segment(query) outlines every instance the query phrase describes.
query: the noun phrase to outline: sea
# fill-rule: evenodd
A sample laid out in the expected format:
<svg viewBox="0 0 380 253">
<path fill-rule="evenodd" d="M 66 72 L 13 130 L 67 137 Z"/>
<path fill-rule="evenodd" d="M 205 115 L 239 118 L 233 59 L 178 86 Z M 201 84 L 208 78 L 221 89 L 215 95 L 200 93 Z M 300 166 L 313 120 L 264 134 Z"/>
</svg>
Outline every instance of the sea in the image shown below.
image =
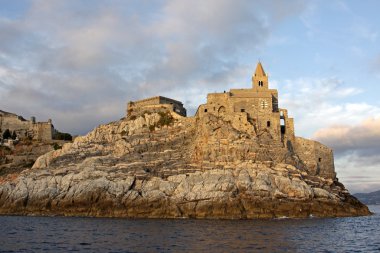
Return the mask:
<svg viewBox="0 0 380 253">
<path fill-rule="evenodd" d="M 263 220 L 207 220 L 185 219 L 135 219 L 113 218 L 61 217 L 0 216 L 0 252 L 371 252 L 380 252 L 380 206 L 369 206 L 374 215 L 365 217 L 339 218 L 275 219 Z"/>
</svg>

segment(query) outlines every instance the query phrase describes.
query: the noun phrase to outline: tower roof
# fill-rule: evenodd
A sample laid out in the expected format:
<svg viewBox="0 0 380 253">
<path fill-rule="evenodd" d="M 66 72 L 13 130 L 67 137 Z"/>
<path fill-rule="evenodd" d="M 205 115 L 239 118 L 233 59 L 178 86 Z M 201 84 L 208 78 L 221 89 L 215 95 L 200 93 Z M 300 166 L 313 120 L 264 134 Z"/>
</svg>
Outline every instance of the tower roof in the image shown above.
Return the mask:
<svg viewBox="0 0 380 253">
<path fill-rule="evenodd" d="M 255 76 L 266 76 L 266 74 L 261 63 L 262 62 L 258 62 L 255 72 Z"/>
</svg>

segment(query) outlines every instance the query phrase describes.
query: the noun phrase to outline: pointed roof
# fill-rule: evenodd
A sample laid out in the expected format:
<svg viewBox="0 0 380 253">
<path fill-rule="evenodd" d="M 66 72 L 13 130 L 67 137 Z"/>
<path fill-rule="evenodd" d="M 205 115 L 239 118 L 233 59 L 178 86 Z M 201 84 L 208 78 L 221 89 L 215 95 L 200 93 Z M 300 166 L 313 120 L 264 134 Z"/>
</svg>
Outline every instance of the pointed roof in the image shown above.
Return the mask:
<svg viewBox="0 0 380 253">
<path fill-rule="evenodd" d="M 258 62 L 255 72 L 255 76 L 266 76 L 266 74 L 261 63 L 262 62 Z"/>
</svg>

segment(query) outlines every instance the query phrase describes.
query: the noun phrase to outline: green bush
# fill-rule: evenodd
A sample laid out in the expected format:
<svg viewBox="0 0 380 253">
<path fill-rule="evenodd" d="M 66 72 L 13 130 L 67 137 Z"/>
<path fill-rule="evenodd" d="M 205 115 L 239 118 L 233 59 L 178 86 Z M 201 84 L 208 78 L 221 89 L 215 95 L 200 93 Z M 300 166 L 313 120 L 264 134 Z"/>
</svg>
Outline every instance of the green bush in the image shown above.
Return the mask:
<svg viewBox="0 0 380 253">
<path fill-rule="evenodd" d="M 11 138 L 14 140 L 17 138 L 17 135 L 15 131 L 13 131 Z"/>
<path fill-rule="evenodd" d="M 169 112 L 158 112 L 158 113 L 160 116 L 160 118 L 156 124 L 152 125 L 149 126 L 149 129 L 151 132 L 154 131 L 155 127 L 169 126 L 170 125 L 174 122 L 174 119 Z"/>
<path fill-rule="evenodd" d="M 54 150 L 57 150 L 62 148 L 63 147 L 58 144 L 59 143 L 54 143 L 53 146 Z"/>
<path fill-rule="evenodd" d="M 9 130 L 10 129 L 6 129 L 3 133 L 3 139 L 10 139 L 11 138 L 11 134 Z"/>
<path fill-rule="evenodd" d="M 72 136 L 68 133 L 62 133 L 57 131 L 55 134 L 53 139 L 57 140 L 61 140 L 72 141 Z"/>
<path fill-rule="evenodd" d="M 174 122 L 174 118 L 172 117 L 170 113 L 166 112 L 158 112 L 158 113 L 160 116 L 160 118 L 158 122 L 157 121 L 157 126 L 161 127 L 163 126 L 167 126 L 173 123 Z"/>
</svg>

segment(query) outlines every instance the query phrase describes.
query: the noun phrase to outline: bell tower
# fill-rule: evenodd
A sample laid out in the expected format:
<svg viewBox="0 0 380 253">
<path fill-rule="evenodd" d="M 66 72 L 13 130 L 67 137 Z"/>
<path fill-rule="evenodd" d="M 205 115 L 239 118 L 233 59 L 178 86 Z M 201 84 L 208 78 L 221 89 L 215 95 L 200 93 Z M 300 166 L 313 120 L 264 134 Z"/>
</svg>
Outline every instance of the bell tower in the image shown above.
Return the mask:
<svg viewBox="0 0 380 253">
<path fill-rule="evenodd" d="M 252 77 L 252 83 L 253 89 L 260 90 L 267 90 L 268 88 L 268 77 L 265 72 L 262 66 L 261 62 L 258 62 L 254 75 Z"/>
</svg>

